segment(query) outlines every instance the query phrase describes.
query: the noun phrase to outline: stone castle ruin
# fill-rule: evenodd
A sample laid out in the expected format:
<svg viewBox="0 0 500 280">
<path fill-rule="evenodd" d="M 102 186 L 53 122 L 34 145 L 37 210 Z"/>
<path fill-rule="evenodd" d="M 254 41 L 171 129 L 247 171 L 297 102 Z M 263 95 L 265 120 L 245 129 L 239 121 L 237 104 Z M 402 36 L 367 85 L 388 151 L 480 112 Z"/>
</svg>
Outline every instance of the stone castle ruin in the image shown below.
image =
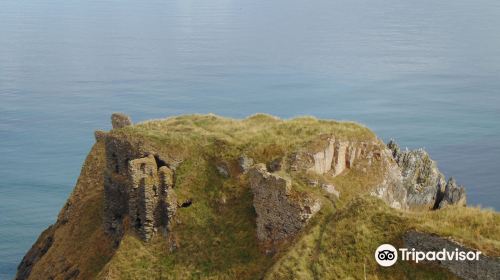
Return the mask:
<svg viewBox="0 0 500 280">
<path fill-rule="evenodd" d="M 163 160 L 157 155 L 138 150 L 127 142 L 117 138 L 109 137 L 104 137 L 100 134 L 98 140 L 105 141 L 107 168 L 105 175 L 104 191 L 105 195 L 105 228 L 107 232 L 118 237 L 122 235 L 126 226 L 134 228 L 141 238 L 146 241 L 150 239 L 158 232 L 166 233 L 171 218 L 175 213 L 177 205 L 174 187 L 174 170 Z M 130 125 L 130 121 L 120 121 L 120 115 L 114 114 L 112 118 L 114 129 L 123 127 L 123 123 Z"/>
<path fill-rule="evenodd" d="M 257 238 L 262 241 L 271 242 L 282 240 L 299 232 L 322 206 L 318 198 L 294 196 L 291 180 L 286 177 L 289 172 L 301 171 L 333 177 L 341 175 L 346 170 L 356 168 L 365 172 L 376 161 L 385 168 L 380 183 L 375 186 L 366 186 L 372 190 L 371 194 L 382 199 L 393 208 L 408 209 L 417 208 L 438 209 L 450 204 L 465 205 L 466 199 L 463 187 L 458 187 L 453 179 L 447 181 L 424 150 L 401 151 L 395 142 L 391 142 L 386 146 L 378 140 L 364 142 L 321 136 L 321 145 L 313 152 L 303 149 L 290 153 L 286 156 L 267 163 L 254 163 L 253 159 L 242 156 L 239 160 L 242 172 L 248 176 L 251 189 L 253 193 L 253 204 L 256 214 Z M 104 141 L 106 149 L 106 165 L 104 191 L 105 230 L 119 240 L 126 229 L 133 228 L 143 240 L 148 241 L 157 233 L 167 233 L 176 209 L 185 205 L 178 205 L 175 193 L 175 165 L 156 153 L 152 147 L 146 148 L 142 145 L 102 131 L 96 131 L 95 136 L 97 141 Z M 125 114 L 113 114 L 112 119 L 113 129 L 120 129 L 133 124 Z M 223 178 L 232 176 L 225 165 L 215 165 Z M 334 186 L 326 185 L 321 187 L 329 193 L 335 193 L 338 199 L 340 195 Z"/>
</svg>

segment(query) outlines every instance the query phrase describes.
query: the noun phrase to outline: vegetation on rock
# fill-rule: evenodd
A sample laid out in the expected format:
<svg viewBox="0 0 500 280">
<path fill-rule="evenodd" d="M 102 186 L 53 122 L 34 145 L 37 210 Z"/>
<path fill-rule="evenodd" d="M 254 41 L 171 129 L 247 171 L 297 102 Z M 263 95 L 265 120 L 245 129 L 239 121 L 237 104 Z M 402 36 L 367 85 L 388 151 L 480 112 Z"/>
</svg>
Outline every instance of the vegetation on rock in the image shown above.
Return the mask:
<svg viewBox="0 0 500 280">
<path fill-rule="evenodd" d="M 456 197 L 448 194 L 446 208 L 432 211 L 428 209 L 414 210 L 407 210 L 408 181 L 399 173 L 398 159 L 369 129 L 356 123 L 320 120 L 310 117 L 283 120 L 259 113 L 244 120 L 227 119 L 213 115 L 195 115 L 175 117 L 132 125 L 127 118 L 108 133 L 99 132 L 96 143 L 85 163 L 74 191 L 59 216 L 57 223 L 44 232 L 20 265 L 17 279 L 94 279 L 403 279 L 449 279 L 455 276 L 450 271 L 434 265 L 400 262 L 389 268 L 378 267 L 372 253 L 382 242 L 402 246 L 405 233 L 414 230 L 449 237 L 490 256 L 500 256 L 500 215 L 493 211 L 455 205 Z M 412 177 L 419 182 L 427 182 L 422 172 Z M 434 176 L 429 184 L 437 190 Z M 282 211 L 276 207 L 288 207 L 288 211 Z"/>
</svg>

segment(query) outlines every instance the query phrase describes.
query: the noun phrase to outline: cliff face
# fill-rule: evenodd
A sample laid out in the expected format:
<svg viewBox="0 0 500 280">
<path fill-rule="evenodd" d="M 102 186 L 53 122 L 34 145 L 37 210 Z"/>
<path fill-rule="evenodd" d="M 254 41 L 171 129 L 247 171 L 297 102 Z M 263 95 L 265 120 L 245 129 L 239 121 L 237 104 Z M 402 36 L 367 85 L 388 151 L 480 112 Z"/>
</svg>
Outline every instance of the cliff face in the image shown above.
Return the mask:
<svg viewBox="0 0 500 280">
<path fill-rule="evenodd" d="M 323 148 L 316 152 L 303 153 L 299 155 L 295 154 L 292 160 L 292 166 L 294 170 L 304 169 L 322 175 L 337 176 L 347 169 L 358 168 L 365 170 L 371 168 L 373 162 L 377 161 L 382 164 L 384 171 L 381 176 L 382 182 L 372 188 L 372 194 L 386 201 L 391 207 L 400 209 L 417 208 L 431 209 L 439 208 L 449 205 L 457 205 L 465 206 L 466 202 L 465 191 L 463 187 L 458 187 L 451 177 L 447 184 L 444 175 L 438 170 L 437 165 L 423 149 L 419 149 L 412 151 L 401 151 L 398 145 L 392 140 L 386 146 L 376 141 L 348 141 L 332 138 L 326 140 Z"/>
<path fill-rule="evenodd" d="M 452 177 L 447 183 L 445 177 L 438 169 L 437 165 L 423 149 L 419 149 L 411 151 L 401 151 L 399 147 L 392 139 L 387 145 L 391 152 L 401 171 L 403 187 L 407 190 L 407 203 L 410 208 L 417 208 L 423 206 L 427 208 L 441 208 L 447 205 L 454 204 L 462 206 L 466 206 L 466 197 L 464 187 L 458 187 Z"/>
<path fill-rule="evenodd" d="M 295 243 L 309 250 L 320 250 L 325 244 L 338 250 L 350 250 L 351 246 L 358 248 L 371 248 L 375 245 L 358 236 L 356 242 L 340 239 L 325 241 L 323 237 L 325 232 L 335 235 L 350 229 L 362 228 L 364 213 L 374 211 L 369 221 L 391 218 L 399 221 L 400 230 L 392 225 L 393 238 L 403 239 L 404 229 L 426 225 L 426 231 L 442 232 L 433 226 L 442 217 L 428 219 L 424 211 L 421 217 L 407 211 L 413 209 L 428 211 L 444 207 L 443 217 L 457 205 L 465 205 L 465 191 L 452 180 L 447 182 L 427 154 L 423 150 L 401 152 L 394 142 L 385 145 L 369 130 L 357 124 L 322 121 L 306 118 L 284 121 L 267 115 L 257 115 L 240 121 L 211 116 L 183 116 L 136 125 L 124 114 L 113 114 L 112 119 L 113 131 L 95 131 L 96 144 L 86 160 L 77 186 L 61 212 L 57 222 L 43 233 L 20 264 L 16 279 L 127 279 L 145 279 L 234 278 L 245 279 L 267 277 L 289 279 L 294 268 L 275 267 L 294 258 Z M 395 270 L 396 279 L 402 273 L 417 273 L 422 267 L 402 267 Z M 303 259 L 308 255 L 320 256 L 321 252 L 308 251 L 296 262 L 303 264 L 315 260 Z M 384 231 L 376 228 L 366 240 L 377 240 Z M 367 267 L 375 274 L 381 273 L 373 261 Z M 302 269 L 316 273 L 320 271 L 312 264 Z M 381 198 L 387 206 L 371 202 Z M 354 224 L 336 227 L 349 220 Z"/>
<path fill-rule="evenodd" d="M 105 154 L 104 143 L 99 142 L 94 145 L 85 162 L 75 188 L 59 214 L 56 223 L 44 231 L 33 246 L 24 257 L 18 268 L 16 279 L 91 279 L 95 273 L 101 269 L 111 257 L 114 249 L 111 238 L 105 233 L 103 223 L 103 186 L 105 166 Z"/>
<path fill-rule="evenodd" d="M 310 157 L 309 164 L 306 168 L 310 171 L 322 175 L 327 174 L 331 176 L 336 176 L 340 174 L 348 168 L 353 168 L 357 159 L 358 161 L 367 160 L 367 165 L 370 166 L 374 157 L 380 158 L 381 147 L 379 142 L 350 141 L 330 138 L 326 140 L 325 147 L 316 152 L 310 152 L 304 155 L 306 157 Z"/>
</svg>

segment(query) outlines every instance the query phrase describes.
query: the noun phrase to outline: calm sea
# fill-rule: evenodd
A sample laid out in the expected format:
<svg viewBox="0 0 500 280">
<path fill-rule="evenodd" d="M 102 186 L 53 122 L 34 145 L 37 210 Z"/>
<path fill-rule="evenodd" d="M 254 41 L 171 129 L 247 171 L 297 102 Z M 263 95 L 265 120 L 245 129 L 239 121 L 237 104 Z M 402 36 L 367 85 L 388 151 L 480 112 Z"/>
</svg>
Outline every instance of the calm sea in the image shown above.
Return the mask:
<svg viewBox="0 0 500 280">
<path fill-rule="evenodd" d="M 19 262 L 41 231 L 52 223 L 76 182 L 83 160 L 94 141 L 94 129 L 109 129 L 111 112 L 124 111 L 137 121 L 189 113 L 212 113 L 241 118 L 256 112 L 266 112 L 285 118 L 301 115 L 357 121 L 366 124 L 386 140 L 394 136 L 404 147 L 426 147 L 446 175 L 452 175 L 467 187 L 469 203 L 500 209 L 500 2 L 496 0 L 426 0 L 412 1 L 390 0 L 318 0 L 314 1 L 280 0 L 269 1 L 257 0 L 162 1 L 100 0 L 0 0 L 0 279 L 12 278 Z"/>
</svg>

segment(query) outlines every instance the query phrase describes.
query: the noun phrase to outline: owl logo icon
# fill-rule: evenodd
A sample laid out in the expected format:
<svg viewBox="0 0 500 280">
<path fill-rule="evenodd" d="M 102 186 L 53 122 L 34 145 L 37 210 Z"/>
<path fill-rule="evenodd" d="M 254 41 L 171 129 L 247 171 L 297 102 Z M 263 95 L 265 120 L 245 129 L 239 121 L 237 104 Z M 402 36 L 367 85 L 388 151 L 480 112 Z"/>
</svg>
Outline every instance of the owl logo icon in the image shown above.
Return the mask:
<svg viewBox="0 0 500 280">
<path fill-rule="evenodd" d="M 382 244 L 376 249 L 375 254 L 375 259 L 380 266 L 387 267 L 391 266 L 396 263 L 398 257 L 397 253 L 397 249 L 393 246 L 389 244 Z"/>
</svg>

